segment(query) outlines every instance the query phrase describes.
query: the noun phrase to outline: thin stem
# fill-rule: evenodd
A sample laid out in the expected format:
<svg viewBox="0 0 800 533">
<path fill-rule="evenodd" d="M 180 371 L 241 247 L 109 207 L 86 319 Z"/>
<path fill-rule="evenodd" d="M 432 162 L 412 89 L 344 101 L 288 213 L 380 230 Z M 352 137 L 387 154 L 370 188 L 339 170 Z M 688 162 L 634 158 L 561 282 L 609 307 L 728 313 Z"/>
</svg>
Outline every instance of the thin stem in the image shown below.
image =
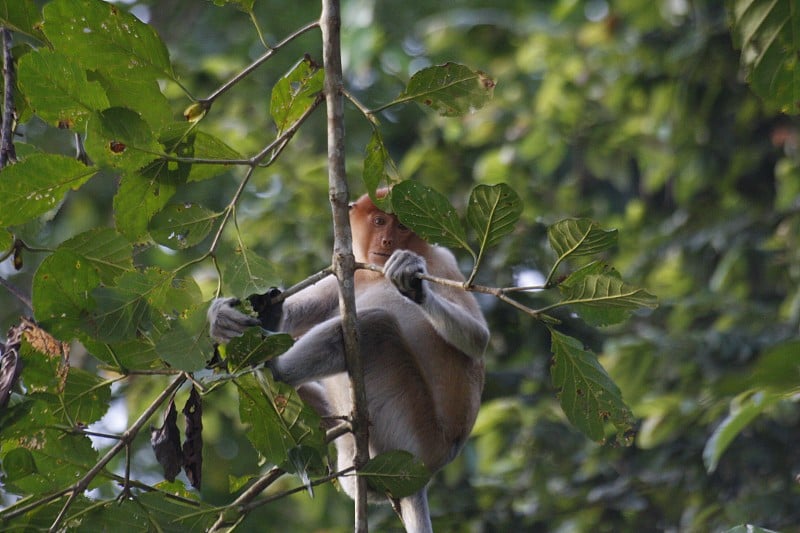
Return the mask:
<svg viewBox="0 0 800 533">
<path fill-rule="evenodd" d="M 283 47 L 295 39 L 307 32 L 319 26 L 319 22 L 315 21 L 302 27 L 291 34 L 271 48 L 247 67 L 207 97 L 201 100 L 201 102 L 209 105 L 234 86 L 245 78 L 262 64 L 268 60 L 278 51 Z"/>
<path fill-rule="evenodd" d="M 186 374 L 182 373 L 179 377 L 174 380 L 150 405 L 130 427 L 121 435 L 119 440 L 80 480 L 60 494 L 70 493 L 69 497 L 51 526 L 50 531 L 58 531 L 60 524 L 64 519 L 69 508 L 76 497 L 85 491 L 91 482 L 120 451 L 127 448 L 145 424 L 161 406 L 186 380 Z M 19 510 L 7 519 L 20 514 Z"/>
</svg>

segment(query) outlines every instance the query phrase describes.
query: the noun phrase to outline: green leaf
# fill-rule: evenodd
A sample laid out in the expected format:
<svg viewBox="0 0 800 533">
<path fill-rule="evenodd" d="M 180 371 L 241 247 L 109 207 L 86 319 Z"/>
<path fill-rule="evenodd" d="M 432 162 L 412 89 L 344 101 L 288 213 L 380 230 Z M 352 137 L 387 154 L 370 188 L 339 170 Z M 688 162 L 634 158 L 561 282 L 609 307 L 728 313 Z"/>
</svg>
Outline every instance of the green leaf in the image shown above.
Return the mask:
<svg viewBox="0 0 800 533">
<path fill-rule="evenodd" d="M 158 157 L 162 149 L 150 127 L 135 111 L 123 108 L 110 108 L 94 115 L 90 118 L 85 147 L 87 152 L 93 162 L 99 165 L 131 171 L 135 171 L 141 168 Z"/>
<path fill-rule="evenodd" d="M 301 117 L 314 103 L 323 89 L 324 73 L 322 69 L 308 57 L 298 62 L 298 63 L 275 84 L 272 91 L 270 105 L 270 112 L 280 134 L 285 131 Z"/>
<path fill-rule="evenodd" d="M 442 116 L 461 116 L 481 108 L 492 98 L 495 82 L 483 72 L 473 70 L 466 66 L 454 63 L 447 64 L 424 68 L 413 75 L 406 88 L 390 105 L 413 100 L 418 103 L 433 109 Z"/>
<path fill-rule="evenodd" d="M 133 246 L 112 228 L 96 228 L 77 235 L 61 244 L 58 249 L 71 251 L 82 258 L 89 267 L 94 269 L 98 275 L 101 282 L 109 284 L 122 273 L 133 269 Z"/>
<path fill-rule="evenodd" d="M 779 108 L 783 113 L 796 114 L 800 111 L 800 66 L 797 52 L 800 48 L 800 11 L 795 0 L 736 0 L 732 2 L 734 44 L 742 50 L 741 62 L 747 72 L 748 79 L 754 91 L 772 106 Z"/>
<path fill-rule="evenodd" d="M 182 312 L 170 321 L 170 330 L 156 340 L 155 349 L 161 359 L 168 363 L 171 368 L 188 371 L 196 371 L 202 369 L 213 356 L 213 347 L 212 342 L 207 332 L 206 304 L 196 306 L 187 311 Z M 195 301 L 199 301 L 199 294 L 196 294 L 197 299 L 191 298 Z M 169 292 L 174 295 L 174 290 Z"/>
<path fill-rule="evenodd" d="M 110 383 L 102 379 L 97 375 L 75 367 L 70 367 L 61 401 L 61 407 L 56 411 L 57 417 L 60 412 L 64 415 L 62 419 L 70 425 L 79 425 L 86 426 L 100 419 L 108 409 L 111 397 Z"/>
<path fill-rule="evenodd" d="M 90 310 L 96 306 L 90 291 L 100 284 L 101 278 L 97 270 L 88 264 L 83 256 L 67 249 L 59 249 L 42 261 L 35 274 L 32 287 L 32 298 L 36 319 L 39 324 L 57 338 L 67 341 L 79 335 Z"/>
<path fill-rule="evenodd" d="M 4 168 L 0 174 L 0 196 L 3 200 L 3 207 L 0 211 L 0 227 L 18 225 L 32 220 L 56 207 L 70 189 L 76 189 L 82 185 L 97 172 L 96 168 L 88 167 L 72 158 L 51 154 L 34 154 L 19 162 Z"/>
<path fill-rule="evenodd" d="M 763 391 L 748 391 L 738 396 L 731 402 L 729 414 L 715 430 L 711 437 L 707 441 L 703 451 L 703 460 L 708 472 L 713 472 L 716 468 L 722 455 L 736 436 L 758 416 L 775 404 L 784 396 Z"/>
<path fill-rule="evenodd" d="M 590 274 L 581 276 L 577 279 L 568 278 L 558 286 L 563 298 L 559 305 L 572 305 L 582 318 L 592 325 L 599 326 L 619 323 L 625 320 L 632 311 L 641 308 L 657 308 L 657 298 L 644 290 L 625 284 L 617 275 L 601 274 Z"/>
<path fill-rule="evenodd" d="M 584 349 L 578 340 L 548 327 L 551 334 L 553 361 L 551 365 L 551 376 L 554 384 L 559 390 L 558 396 L 562 409 L 572 424 L 593 440 L 602 441 L 605 437 L 605 424 L 612 423 L 626 442 L 627 436 L 632 429 L 633 415 L 623 400 L 619 389 L 599 362 L 594 354 Z"/>
<path fill-rule="evenodd" d="M 37 470 L 33 456 L 30 451 L 24 448 L 16 448 L 9 451 L 3 458 L 2 464 L 4 473 L 4 481 L 13 483 L 16 479 L 21 479 L 29 475 L 37 473 Z"/>
<path fill-rule="evenodd" d="M 394 498 L 402 498 L 416 493 L 423 488 L 430 481 L 431 473 L 419 459 L 409 452 L 401 450 L 395 450 L 380 454 L 372 458 L 359 470 L 359 474 L 367 477 L 368 482 L 373 489 L 383 494 L 387 494 Z"/>
<path fill-rule="evenodd" d="M 257 365 L 273 358 L 287 351 L 293 344 L 292 336 L 285 334 L 274 334 L 265 336 L 259 326 L 248 329 L 241 337 L 234 338 L 226 347 L 225 352 L 229 370 L 234 373 L 247 367 Z"/>
<path fill-rule="evenodd" d="M 261 294 L 265 292 L 271 287 L 278 286 L 276 273 L 272 264 L 247 248 L 240 248 L 235 250 L 234 255 L 228 257 L 227 263 L 223 269 L 223 287 L 226 294 L 244 295 Z"/>
<path fill-rule="evenodd" d="M 44 31 L 57 50 L 75 58 L 88 70 L 98 70 L 106 72 L 113 78 L 126 79 L 133 76 L 154 78 L 159 77 L 176 81 L 170 62 L 167 49 L 153 28 L 115 5 L 97 0 L 54 0 L 44 7 Z"/>
<path fill-rule="evenodd" d="M 150 221 L 148 230 L 151 236 L 158 244 L 177 250 L 189 248 L 198 244 L 209 234 L 215 221 L 221 215 L 196 204 L 188 203 L 184 204 L 171 204 L 155 215 Z"/>
<path fill-rule="evenodd" d="M 481 244 L 480 248 L 481 252 L 486 248 L 495 244 L 503 237 L 513 231 L 514 226 L 521 216 L 523 206 L 520 198 L 512 188 L 505 184 L 498 184 L 493 186 L 485 185 L 479 185 L 471 192 L 467 213 L 467 221 L 477 233 Z"/>
<path fill-rule="evenodd" d="M 160 133 L 159 140 L 164 146 L 165 152 L 184 158 L 197 158 L 217 160 L 239 160 L 243 159 L 242 155 L 214 136 L 196 130 L 193 124 L 182 122 L 169 124 Z M 214 177 L 229 170 L 229 165 L 223 164 L 200 164 L 164 162 L 164 165 L 170 165 L 176 168 L 185 168 L 183 175 L 187 181 L 200 181 Z"/>
<path fill-rule="evenodd" d="M 400 178 L 396 166 L 384 144 L 380 132 L 377 128 L 373 128 L 372 134 L 369 142 L 366 148 L 366 152 L 364 161 L 363 178 L 364 182 L 372 200 L 379 208 L 385 210 L 390 209 L 388 200 L 388 196 L 381 198 L 376 198 L 375 191 L 381 187 L 390 187 L 400 182 Z"/>
<path fill-rule="evenodd" d="M 164 367 L 159 363 L 161 359 L 155 350 L 154 340 L 147 338 L 139 338 L 134 340 L 111 343 L 104 343 L 84 336 L 81 342 L 94 357 L 120 370 L 145 370 Z"/>
<path fill-rule="evenodd" d="M 14 481 L 14 487 L 33 494 L 39 494 L 60 489 L 73 483 L 85 474 L 97 462 L 97 452 L 93 449 L 89 438 L 81 435 L 71 435 L 55 429 L 42 428 L 23 436 L 19 443 L 21 447 L 28 449 L 33 457 L 36 468 L 34 473 Z"/>
<path fill-rule="evenodd" d="M 153 78 L 134 76 L 114 77 L 106 72 L 94 71 L 92 74 L 105 90 L 110 106 L 130 109 L 141 115 L 153 130 L 157 130 L 173 120 L 173 114 L 167 99 L 161 91 L 157 81 Z"/>
<path fill-rule="evenodd" d="M 45 49 L 41 49 L 24 55 L 19 61 L 19 84 L 34 113 L 46 121 L 61 128 L 82 129 L 87 119 L 93 112 L 107 108 L 109 103 L 103 87 L 97 82 L 88 80 L 85 69 L 72 59 L 62 54 Z"/>
<path fill-rule="evenodd" d="M 171 170 L 168 164 L 161 161 L 155 161 L 138 172 L 123 175 L 119 189 L 114 198 L 114 207 L 116 226 L 119 232 L 132 242 L 137 244 L 148 241 L 148 225 L 153 216 L 161 210 L 175 193 L 179 184 L 184 182 L 189 169 L 187 165 L 184 169 Z"/>
<path fill-rule="evenodd" d="M 39 40 L 46 41 L 45 37 L 41 30 L 42 15 L 41 11 L 32 0 L 0 0 L 0 25 L 11 29 L 12 31 L 24 33 Z"/>
<path fill-rule="evenodd" d="M 559 262 L 570 256 L 582 256 L 591 255 L 607 249 L 615 245 L 617 241 L 618 230 L 602 230 L 597 223 L 589 219 L 566 219 L 551 225 L 548 229 L 548 236 L 550 244 L 558 257 Z"/>
<path fill-rule="evenodd" d="M 404 181 L 394 186 L 391 192 L 391 202 L 394 212 L 402 223 L 412 229 L 417 235 L 430 242 L 450 247 L 461 247 L 475 255 L 466 240 L 465 230 L 459 219 L 457 212 L 442 194 L 430 188 L 413 181 Z"/>
<path fill-rule="evenodd" d="M 283 383 L 274 382 L 268 373 L 257 372 L 243 377 L 236 381 L 239 389 L 239 409 L 242 422 L 248 425 L 247 436 L 255 448 L 260 453 L 272 464 L 281 465 L 286 461 L 290 450 L 298 445 L 305 445 L 317 450 L 324 456 L 327 450 L 319 416 L 309 407 L 303 403 L 295 389 Z"/>
</svg>

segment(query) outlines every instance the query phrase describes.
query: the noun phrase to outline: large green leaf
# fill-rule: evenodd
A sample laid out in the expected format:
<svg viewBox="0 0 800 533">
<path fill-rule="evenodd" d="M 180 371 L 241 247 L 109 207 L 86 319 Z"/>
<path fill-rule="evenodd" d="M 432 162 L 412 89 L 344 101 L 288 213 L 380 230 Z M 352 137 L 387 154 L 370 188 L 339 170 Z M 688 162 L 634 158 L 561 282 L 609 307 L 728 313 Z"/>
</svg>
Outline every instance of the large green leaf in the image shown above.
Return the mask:
<svg viewBox="0 0 800 533">
<path fill-rule="evenodd" d="M 97 374 L 91 373 L 79 368 L 70 367 L 67 376 L 64 391 L 61 397 L 60 407 L 56 410 L 56 414 L 70 425 L 86 426 L 97 421 L 105 414 L 108 409 L 111 396 L 111 388 L 109 382 L 100 378 Z"/>
<path fill-rule="evenodd" d="M 247 296 L 255 294 L 262 294 L 272 287 L 279 285 L 275 269 L 272 264 L 248 248 L 240 248 L 235 250 L 233 255 L 229 256 L 223 270 L 223 277 L 222 275 L 224 294 Z"/>
<path fill-rule="evenodd" d="M 59 52 L 73 56 L 87 69 L 106 71 L 113 77 L 124 79 L 133 76 L 168 78 L 175 80 L 166 47 L 153 28 L 115 5 L 97 0 L 54 0 L 44 7 L 44 32 Z"/>
<path fill-rule="evenodd" d="M 132 242 L 137 244 L 147 241 L 149 236 L 148 225 L 153 216 L 161 210 L 175 193 L 179 184 L 185 180 L 189 170 L 188 166 L 174 170 L 170 169 L 169 165 L 162 161 L 154 161 L 138 172 L 126 173 L 123 177 L 118 191 L 114 198 L 114 208 L 116 227 L 119 232 Z"/>
<path fill-rule="evenodd" d="M 234 373 L 249 366 L 255 366 L 283 353 L 291 347 L 293 343 L 292 337 L 287 334 L 274 334 L 265 336 L 260 328 L 254 327 L 247 330 L 243 336 L 235 338 L 225 346 L 225 354 L 229 370 Z"/>
<path fill-rule="evenodd" d="M 241 155 L 219 139 L 205 132 L 197 131 L 194 124 L 185 122 L 172 123 L 163 128 L 159 136 L 159 140 L 164 146 L 165 152 L 183 158 L 192 158 L 208 160 L 242 160 Z M 199 181 L 211 178 L 229 170 L 230 166 L 226 164 L 192 164 L 187 162 L 173 163 L 164 161 L 160 173 L 164 173 L 170 165 L 174 165 L 183 170 L 179 173 L 188 181 Z"/>
<path fill-rule="evenodd" d="M 713 472 L 716 468 L 722 455 L 736 436 L 758 416 L 766 410 L 777 403 L 784 395 L 762 391 L 748 391 L 736 397 L 731 403 L 729 414 L 717 427 L 706 443 L 703 452 L 703 461 L 709 473 Z"/>
<path fill-rule="evenodd" d="M 90 310 L 96 306 L 90 291 L 100 285 L 101 277 L 96 268 L 91 268 L 84 257 L 68 249 L 59 249 L 42 261 L 35 274 L 32 287 L 32 300 L 37 321 L 50 333 L 61 340 L 68 341 L 79 335 Z"/>
<path fill-rule="evenodd" d="M 272 91 L 270 105 L 271 115 L 276 125 L 279 135 L 291 126 L 311 107 L 323 88 L 324 71 L 308 57 L 298 62 L 298 63 L 275 84 Z"/>
<path fill-rule="evenodd" d="M 550 328 L 553 358 L 551 366 L 551 376 L 554 384 L 559 390 L 558 397 L 562 408 L 569 421 L 594 441 L 602 441 L 605 437 L 605 427 L 607 423 L 613 424 L 623 441 L 627 441 L 627 435 L 632 429 L 633 415 L 623 400 L 619 389 L 599 362 L 594 354 L 584 349 L 582 344 L 576 339 Z"/>
<path fill-rule="evenodd" d="M 589 219 L 566 219 L 551 225 L 548 229 L 548 236 L 551 247 L 557 254 L 559 262 L 570 256 L 582 256 L 591 255 L 607 249 L 616 244 L 618 234 L 617 230 L 604 230 L 595 222 Z"/>
<path fill-rule="evenodd" d="M 463 65 L 455 63 L 446 64 L 424 68 L 413 75 L 406 88 L 390 105 L 410 101 L 414 101 L 422 105 L 430 107 L 442 116 L 460 116 L 481 108 L 492 98 L 495 82 L 483 72 L 473 70 Z"/>
<path fill-rule="evenodd" d="M 110 284 L 117 277 L 124 272 L 133 269 L 133 246 L 112 228 L 96 228 L 77 235 L 61 244 L 59 249 L 71 251 L 82 258 L 87 266 L 94 269 L 103 283 Z"/>
<path fill-rule="evenodd" d="M 411 453 L 401 450 L 395 450 L 380 454 L 370 459 L 359 471 L 359 475 L 366 476 L 371 488 L 382 494 L 387 494 L 394 498 L 402 498 L 414 494 L 423 488 L 430 481 L 431 473 L 422 462 Z"/>
<path fill-rule="evenodd" d="M 149 232 L 154 240 L 159 244 L 172 249 L 181 250 L 197 245 L 210 233 L 214 223 L 220 215 L 196 204 L 187 203 L 183 204 L 170 204 L 151 219 L 149 225 Z"/>
<path fill-rule="evenodd" d="M 85 69 L 70 57 L 45 49 L 23 55 L 19 62 L 19 85 L 34 113 L 46 121 L 61 128 L 82 129 L 90 115 L 95 111 L 103 110 L 110 105 L 103 87 L 96 81 L 88 81 Z"/>
<path fill-rule="evenodd" d="M 323 457 L 327 452 L 320 418 L 312 409 L 303 403 L 295 389 L 288 385 L 274 381 L 267 373 L 256 372 L 236 380 L 239 390 L 239 410 L 242 422 L 248 425 L 247 436 L 255 448 L 260 453 L 272 464 L 279 465 L 285 463 L 291 449 L 301 445 L 308 446 L 318 451 Z"/>
<path fill-rule="evenodd" d="M 131 109 L 140 114 L 143 119 L 149 124 L 152 129 L 157 130 L 173 120 L 173 114 L 167 99 L 161 91 L 157 80 L 148 77 L 130 76 L 123 78 L 117 77 L 105 72 L 96 72 L 92 73 L 96 79 L 104 88 L 111 107 L 119 107 Z"/>
<path fill-rule="evenodd" d="M 512 188 L 505 184 L 498 184 L 493 186 L 485 185 L 479 185 L 471 192 L 467 213 L 467 221 L 477 233 L 481 251 L 488 247 L 493 245 L 506 235 L 512 232 L 522 212 L 523 206 L 520 198 Z"/>
<path fill-rule="evenodd" d="M 391 193 L 391 203 L 394 212 L 402 223 L 412 229 L 417 235 L 430 242 L 450 247 L 462 247 L 474 255 L 466 239 L 465 231 L 456 211 L 444 196 L 433 189 L 416 182 L 408 180 L 395 185 Z"/>
<path fill-rule="evenodd" d="M 92 116 L 89 121 L 88 131 L 85 146 L 87 152 L 93 162 L 101 166 L 106 166 L 134 172 L 158 157 L 162 149 L 149 125 L 134 111 L 124 108 L 109 108 Z"/>
<path fill-rule="evenodd" d="M 3 207 L 0 211 L 0 227 L 4 227 L 21 224 L 37 217 L 56 207 L 69 189 L 77 189 L 97 172 L 97 168 L 89 167 L 72 158 L 51 154 L 34 154 L 19 162 L 5 168 L 0 175 L 0 196 L 3 200 Z"/>
<path fill-rule="evenodd" d="M 188 371 L 196 371 L 202 369 L 213 356 L 213 347 L 212 342 L 207 332 L 206 305 L 199 305 L 188 310 L 181 312 L 168 321 L 169 330 L 155 340 L 155 349 L 160 358 L 172 368 Z M 175 289 L 169 291 L 170 295 L 175 296 Z M 195 302 L 200 300 L 197 293 Z M 176 300 L 182 299 L 177 295 Z M 187 291 L 185 296 L 190 295 Z"/>
<path fill-rule="evenodd" d="M 800 49 L 800 7 L 795 0 L 735 0 L 731 2 L 734 25 L 733 29 L 734 43 L 742 50 L 741 61 L 748 73 L 748 80 L 756 93 L 771 105 L 776 107 L 785 113 L 796 114 L 800 112 L 800 59 L 797 54 Z"/>
<path fill-rule="evenodd" d="M 42 13 L 33 0 L 0 0 L 0 25 L 15 31 L 23 33 L 41 40 L 46 40 L 41 30 Z"/>
<path fill-rule="evenodd" d="M 571 276 L 558 285 L 563 298 L 559 305 L 572 305 L 582 318 L 593 325 L 598 326 L 620 323 L 626 319 L 632 311 L 641 308 L 657 308 L 657 298 L 644 290 L 624 283 L 614 272 L 607 274 L 591 274 L 580 276 L 575 279 Z"/>
</svg>

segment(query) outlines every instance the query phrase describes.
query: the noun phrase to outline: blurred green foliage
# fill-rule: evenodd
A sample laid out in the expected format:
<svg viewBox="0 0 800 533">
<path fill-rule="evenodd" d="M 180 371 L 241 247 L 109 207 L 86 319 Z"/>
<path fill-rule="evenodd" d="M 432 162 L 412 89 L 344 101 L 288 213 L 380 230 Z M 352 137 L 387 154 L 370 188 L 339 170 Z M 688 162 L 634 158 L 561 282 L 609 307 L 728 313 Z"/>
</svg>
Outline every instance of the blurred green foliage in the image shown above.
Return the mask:
<svg viewBox="0 0 800 533">
<path fill-rule="evenodd" d="M 547 226 L 565 217 L 589 217 L 619 231 L 619 244 L 607 257 L 625 277 L 659 296 L 660 307 L 618 326 L 593 330 L 566 311 L 556 314 L 570 332 L 599 354 L 638 422 L 632 448 L 593 444 L 567 423 L 550 380 L 550 339 L 546 327 L 491 299 L 481 299 L 492 332 L 484 403 L 473 436 L 462 455 L 435 479 L 429 494 L 436 531 L 720 531 L 746 522 L 786 531 L 799 524 L 800 412 L 792 399 L 800 384 L 798 334 L 800 323 L 800 150 L 797 119 L 777 113 L 745 84 L 746 68 L 730 30 L 732 15 L 717 1 L 608 0 L 397 2 L 382 0 L 349 0 L 343 6 L 344 67 L 350 92 L 369 107 L 378 107 L 400 94 L 411 74 L 428 65 L 457 61 L 489 73 L 497 82 L 492 103 L 463 119 L 441 118 L 410 104 L 381 112 L 382 136 L 403 178 L 417 178 L 447 194 L 465 212 L 468 191 L 476 184 L 510 183 L 523 200 L 522 220 L 485 259 L 477 282 L 498 286 L 544 277 L 554 259 L 547 246 Z M 255 173 L 236 215 L 246 248 L 269 259 L 286 285 L 297 281 L 329 263 L 331 238 L 325 159 L 324 116 L 318 112 L 275 165 Z M 149 22 L 168 45 L 177 80 L 198 98 L 206 95 L 265 51 L 252 20 L 271 44 L 318 16 L 319 2 L 274 0 L 249 2 L 153 1 L 133 1 L 123 6 Z M 304 35 L 216 103 L 202 127 L 241 153 L 257 153 L 271 136 L 267 90 L 306 53 L 319 60 L 319 38 Z M 205 464 L 203 498 L 212 504 L 229 501 L 229 482 L 251 473 L 256 453 L 242 435 L 235 396 L 222 387 L 207 400 Z M 110 224 L 116 177 L 104 170 L 70 195 L 51 223 L 30 222 L 19 230 L 31 247 L 52 248 L 87 229 Z M 295 530 L 335 529 L 351 522 L 349 502 L 328 485 L 283 504 L 260 508 L 244 525 L 292 523 Z M 232 170 L 181 190 L 173 201 L 195 202 L 217 213 L 234 193 L 241 171 Z M 21 140 L 56 154 L 74 155 L 72 135 L 33 118 L 23 126 Z M 353 107 L 347 109 L 348 172 L 358 177 L 372 127 Z M 162 381 L 132 380 L 113 392 L 124 395 L 129 413 L 138 413 L 163 386 Z M 17 287 L 28 287 L 43 255 L 23 250 L 23 268 L 16 272 L 6 260 L 0 273 Z M 192 256 L 156 247 L 138 250 L 140 260 L 170 270 Z M 706 447 L 711 436 L 760 406 L 721 454 Z M 29 311 L 7 292 L 0 292 L 0 321 L 5 329 Z M 176 84 L 162 87 L 176 120 L 190 103 Z M 206 265 L 191 273 L 207 299 L 217 287 L 214 272 Z M 158 467 L 147 449 L 133 458 L 137 468 L 158 480 Z M 387 508 L 376 508 L 371 525 L 378 531 L 398 525 Z M 220 257 L 244 252 L 232 232 L 226 233 Z M 548 294 L 531 292 L 528 301 L 537 308 L 552 303 Z M 14 34 L 19 56 L 25 54 L 26 36 Z M 20 104 L 21 119 L 30 120 L 30 111 Z"/>
</svg>

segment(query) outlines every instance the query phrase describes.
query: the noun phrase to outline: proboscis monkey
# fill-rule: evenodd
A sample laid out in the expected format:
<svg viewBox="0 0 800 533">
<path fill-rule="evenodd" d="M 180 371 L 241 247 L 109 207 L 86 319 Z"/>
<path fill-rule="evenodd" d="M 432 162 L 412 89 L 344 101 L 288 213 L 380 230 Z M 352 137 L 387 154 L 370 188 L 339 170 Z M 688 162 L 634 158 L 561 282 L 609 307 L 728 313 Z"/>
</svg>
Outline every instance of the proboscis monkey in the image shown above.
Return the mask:
<svg viewBox="0 0 800 533">
<path fill-rule="evenodd" d="M 460 289 L 418 279 L 418 272 L 463 282 L 453 254 L 445 248 L 428 244 L 393 216 L 382 211 L 365 195 L 350 206 L 355 261 L 383 265 L 384 274 L 362 269 L 355 273 L 355 290 L 360 348 L 365 375 L 371 456 L 391 450 L 406 450 L 416 455 L 433 473 L 451 461 L 462 448 L 476 420 L 484 378 L 483 355 L 489 335 L 486 323 L 472 294 Z M 289 333 L 298 340 L 287 352 L 268 363 L 276 379 L 298 387 L 299 394 L 324 417 L 347 416 L 352 412 L 349 380 L 346 374 L 336 278 L 329 277 L 287 298 L 280 309 L 268 305 L 269 298 L 262 295 L 251 296 L 259 321 L 235 309 L 236 298 L 217 298 L 208 310 L 212 338 L 223 344 L 253 325 Z M 407 532 L 432 532 L 426 489 L 400 501 L 401 514 Z M 355 452 L 353 435 L 348 433 L 336 439 L 338 470 L 351 467 Z M 356 481 L 351 476 L 341 479 L 344 490 L 352 497 Z"/>
</svg>

